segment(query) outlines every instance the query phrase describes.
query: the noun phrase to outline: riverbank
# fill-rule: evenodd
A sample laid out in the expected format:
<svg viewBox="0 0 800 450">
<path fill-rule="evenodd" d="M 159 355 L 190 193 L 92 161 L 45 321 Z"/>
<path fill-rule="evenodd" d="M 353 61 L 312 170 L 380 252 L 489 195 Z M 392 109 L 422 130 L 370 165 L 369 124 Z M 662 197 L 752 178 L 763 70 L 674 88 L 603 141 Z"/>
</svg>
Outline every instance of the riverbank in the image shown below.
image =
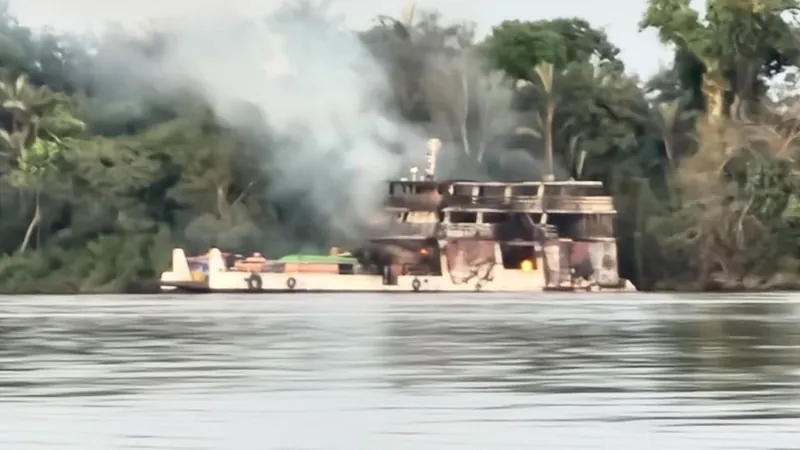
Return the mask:
<svg viewBox="0 0 800 450">
<path fill-rule="evenodd" d="M 121 236 L 105 236 L 73 249 L 52 246 L 9 256 L 0 256 L 0 295 L 86 295 L 109 294 L 160 294 L 158 279 L 162 271 L 168 268 L 171 257 L 171 250 L 175 244 L 168 233 Z M 784 291 L 800 291 L 800 271 L 787 270 L 793 265 L 787 263 L 781 271 L 767 276 L 749 276 L 738 278 L 718 276 L 703 282 L 692 279 L 698 277 L 693 273 L 682 273 L 679 278 L 666 279 L 644 285 L 633 280 L 634 278 L 623 272 L 622 277 L 633 281 L 641 292 L 663 292 L 702 293 L 706 292 L 737 293 Z"/>
<path fill-rule="evenodd" d="M 642 292 L 670 292 L 693 293 L 748 293 L 790 291 L 800 291 L 800 278 L 798 274 L 786 273 L 777 273 L 766 279 L 759 276 L 744 277 L 743 279 L 725 279 L 721 277 L 705 282 L 681 283 L 665 281 L 656 283 L 652 290 L 642 290 Z"/>
</svg>

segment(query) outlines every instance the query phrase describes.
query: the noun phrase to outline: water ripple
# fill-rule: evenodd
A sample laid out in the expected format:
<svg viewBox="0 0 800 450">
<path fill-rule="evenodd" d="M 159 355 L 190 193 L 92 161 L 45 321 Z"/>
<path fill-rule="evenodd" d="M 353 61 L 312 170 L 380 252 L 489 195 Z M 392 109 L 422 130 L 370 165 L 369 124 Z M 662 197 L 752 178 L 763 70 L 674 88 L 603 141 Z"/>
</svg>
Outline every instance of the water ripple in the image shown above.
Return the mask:
<svg viewBox="0 0 800 450">
<path fill-rule="evenodd" d="M 35 450 L 184 449 L 257 450 L 458 449 L 599 448 L 644 444 L 650 449 L 789 449 L 800 441 L 800 298 L 781 293 L 754 296 L 662 295 L 587 296 L 358 296 L 354 295 L 98 297 L 0 297 L 0 448 Z"/>
</svg>

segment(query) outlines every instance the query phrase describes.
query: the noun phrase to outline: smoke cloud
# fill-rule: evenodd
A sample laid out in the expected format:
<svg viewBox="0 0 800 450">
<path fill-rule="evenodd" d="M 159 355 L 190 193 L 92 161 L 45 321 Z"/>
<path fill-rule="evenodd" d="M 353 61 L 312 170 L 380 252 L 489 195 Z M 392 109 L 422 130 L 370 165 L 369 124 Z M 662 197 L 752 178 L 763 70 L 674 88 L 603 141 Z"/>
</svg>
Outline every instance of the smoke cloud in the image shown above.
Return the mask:
<svg viewBox="0 0 800 450">
<path fill-rule="evenodd" d="M 282 138 L 278 146 L 273 138 L 263 144 L 270 155 L 268 169 L 274 181 L 268 193 L 275 198 L 301 198 L 312 205 L 315 214 L 333 234 L 345 239 L 356 239 L 362 225 L 371 221 L 378 210 L 386 193 L 385 181 L 405 172 L 411 160 L 420 161 L 424 158 L 425 144 L 423 136 L 383 111 L 391 90 L 384 73 L 370 55 L 355 33 L 338 26 L 320 11 L 300 7 L 280 9 L 268 18 L 245 18 L 231 14 L 189 15 L 159 25 L 159 40 L 155 56 L 129 51 L 107 39 L 98 53 L 98 66 L 106 66 L 106 76 L 124 71 L 163 91 L 188 91 L 203 98 L 213 109 L 218 118 L 230 127 L 257 135 L 266 129 Z"/>
</svg>

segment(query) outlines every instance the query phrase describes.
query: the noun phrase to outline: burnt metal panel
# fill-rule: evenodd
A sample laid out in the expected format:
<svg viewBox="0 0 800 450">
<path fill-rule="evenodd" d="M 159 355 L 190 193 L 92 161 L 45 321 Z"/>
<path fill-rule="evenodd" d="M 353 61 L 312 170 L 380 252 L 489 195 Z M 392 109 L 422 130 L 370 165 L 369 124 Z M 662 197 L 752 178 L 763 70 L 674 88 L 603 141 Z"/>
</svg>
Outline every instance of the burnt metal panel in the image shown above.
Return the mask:
<svg viewBox="0 0 800 450">
<path fill-rule="evenodd" d="M 490 240 L 472 239 L 452 239 L 445 244 L 444 251 L 448 267 L 452 280 L 456 284 L 462 284 L 470 281 L 476 278 L 487 279 L 491 277 L 491 273 L 494 266 L 497 262 L 495 256 L 495 242 Z"/>
<path fill-rule="evenodd" d="M 573 242 L 571 240 L 563 239 L 559 239 L 559 278 L 561 282 L 571 282 L 571 265 L 570 263 L 572 246 Z"/>
</svg>

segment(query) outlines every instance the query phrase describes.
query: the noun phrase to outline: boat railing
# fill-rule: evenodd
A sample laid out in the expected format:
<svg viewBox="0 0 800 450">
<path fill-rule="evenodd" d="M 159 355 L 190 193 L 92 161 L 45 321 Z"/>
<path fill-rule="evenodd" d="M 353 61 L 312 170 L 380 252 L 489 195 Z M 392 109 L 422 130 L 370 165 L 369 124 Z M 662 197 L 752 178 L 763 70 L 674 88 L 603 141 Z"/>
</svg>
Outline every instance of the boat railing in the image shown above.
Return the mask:
<svg viewBox="0 0 800 450">
<path fill-rule="evenodd" d="M 613 199 L 607 196 L 603 197 L 599 196 L 595 197 L 571 197 L 559 196 L 557 197 L 545 197 L 544 202 L 544 207 L 545 211 L 552 212 L 559 211 L 581 213 L 614 213 Z"/>
<path fill-rule="evenodd" d="M 479 207 L 506 210 L 541 210 L 541 198 L 536 196 L 518 196 L 514 197 L 494 196 L 451 195 L 444 198 L 443 202 L 443 206 L 448 207 L 462 207 L 466 208 L 473 207 Z"/>
<path fill-rule="evenodd" d="M 439 224 L 435 222 L 427 223 L 394 222 L 384 229 L 378 230 L 373 237 L 404 236 L 433 236 L 436 232 Z"/>
<path fill-rule="evenodd" d="M 504 211 L 533 212 L 542 212 L 546 211 L 555 212 L 584 213 L 611 213 L 615 212 L 612 198 L 608 196 L 552 196 L 546 195 L 542 197 L 533 195 L 525 196 L 480 196 L 461 194 L 454 194 L 441 197 L 431 196 L 398 196 L 388 198 L 385 203 L 387 207 L 401 208 L 420 211 L 434 211 L 438 209 L 463 208 L 467 210 L 471 208 L 489 208 Z"/>
<path fill-rule="evenodd" d="M 465 237 L 493 238 L 495 234 L 495 228 L 493 224 L 465 223 L 443 223 L 441 227 L 441 235 L 454 238 Z"/>
</svg>

